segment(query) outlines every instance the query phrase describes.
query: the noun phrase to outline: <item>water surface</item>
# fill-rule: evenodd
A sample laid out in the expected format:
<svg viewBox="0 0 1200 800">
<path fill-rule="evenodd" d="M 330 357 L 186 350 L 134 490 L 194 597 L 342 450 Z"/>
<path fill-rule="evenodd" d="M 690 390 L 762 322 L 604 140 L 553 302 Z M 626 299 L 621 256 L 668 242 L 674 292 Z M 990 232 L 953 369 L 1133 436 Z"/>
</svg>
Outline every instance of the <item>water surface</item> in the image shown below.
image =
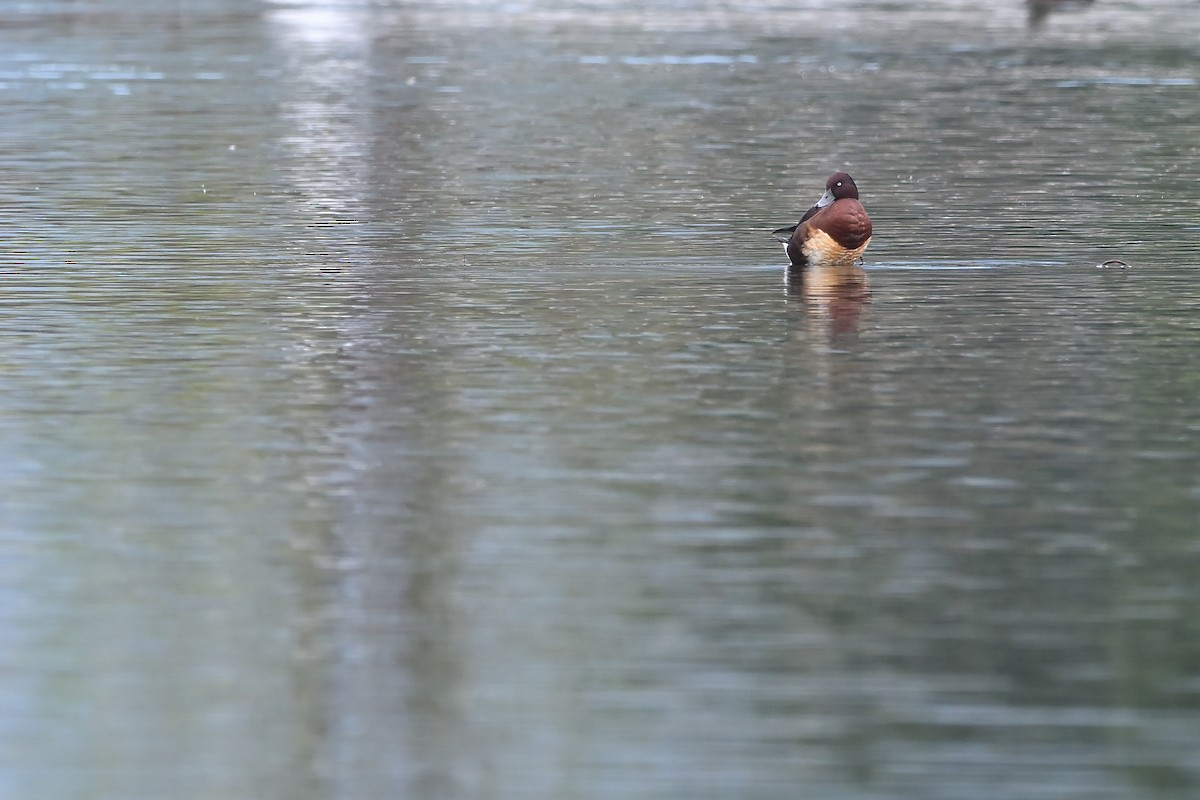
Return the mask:
<svg viewBox="0 0 1200 800">
<path fill-rule="evenodd" d="M 1190 2 L 1100 3 L 1029 30 L 1021 4 L 715 4 L 210 2 L 16 5 L 0 35 L 6 240 L 0 259 L 0 592 L 0 792 L 9 797 L 982 798 L 1187 798 L 1200 791 L 1200 633 L 1196 632 L 1200 429 L 1197 26 Z M 854 173 L 877 228 L 865 268 L 870 290 L 788 292 L 771 229 L 794 221 L 835 167 Z M 1132 269 L 1096 269 L 1116 256 Z"/>
</svg>

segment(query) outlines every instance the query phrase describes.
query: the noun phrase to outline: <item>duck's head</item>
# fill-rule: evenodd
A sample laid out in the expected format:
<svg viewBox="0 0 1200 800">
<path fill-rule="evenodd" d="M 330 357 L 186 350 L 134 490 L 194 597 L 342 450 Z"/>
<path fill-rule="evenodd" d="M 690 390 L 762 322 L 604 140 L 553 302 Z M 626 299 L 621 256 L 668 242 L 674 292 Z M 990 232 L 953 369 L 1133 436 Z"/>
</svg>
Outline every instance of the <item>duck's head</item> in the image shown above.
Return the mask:
<svg viewBox="0 0 1200 800">
<path fill-rule="evenodd" d="M 817 207 L 825 207 L 840 199 L 858 199 L 859 195 L 857 187 L 853 179 L 848 173 L 839 171 L 831 175 L 827 180 L 824 195 L 816 202 Z"/>
</svg>

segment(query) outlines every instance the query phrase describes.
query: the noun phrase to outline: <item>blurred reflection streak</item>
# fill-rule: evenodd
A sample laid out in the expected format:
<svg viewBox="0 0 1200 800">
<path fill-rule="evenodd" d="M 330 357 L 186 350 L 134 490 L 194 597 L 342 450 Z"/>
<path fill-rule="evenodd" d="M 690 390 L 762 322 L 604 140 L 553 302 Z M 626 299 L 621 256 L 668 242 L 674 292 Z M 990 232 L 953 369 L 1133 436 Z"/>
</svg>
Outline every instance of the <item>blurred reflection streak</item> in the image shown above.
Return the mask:
<svg viewBox="0 0 1200 800">
<path fill-rule="evenodd" d="M 468 692 L 462 626 L 451 596 L 460 564 L 457 548 L 465 528 L 457 516 L 460 469 L 449 452 L 457 421 L 446 393 L 440 338 L 441 299 L 387 268 L 407 237 L 389 238 L 383 251 L 372 250 L 355 230 L 338 222 L 387 218 L 372 202 L 387 204 L 398 184 L 373 169 L 412 143 L 405 136 L 408 108 L 391 104 L 387 92 L 399 85 L 378 77 L 393 74 L 404 53 L 388 51 L 388 38 L 401 49 L 412 37 L 401 36 L 379 5 L 302 2 L 274 9 L 270 15 L 288 72 L 280 77 L 286 96 L 281 115 L 288 128 L 281 143 L 288 163 L 288 177 L 310 226 L 322 227 L 314 261 L 329 263 L 329 250 L 342 253 L 356 265 L 354 280 L 364 288 L 356 306 L 340 323 L 346 361 L 343 367 L 345 402 L 333 421 L 351 466 L 336 479 L 344 501 L 332 531 L 333 548 L 355 567 L 338 576 L 332 599 L 327 691 L 328 721 L 322 761 L 332 797 L 451 797 L 473 793 L 475 774 L 460 754 L 470 749 L 473 735 L 459 699 Z M 403 192 L 421 192 L 420 171 L 403 185 Z"/>
<path fill-rule="evenodd" d="M 310 228 L 360 217 L 361 199 L 368 176 L 365 104 L 370 20 L 362 8 L 300 1 L 268 6 L 264 14 L 266 31 L 280 51 L 281 74 L 274 78 L 278 85 L 281 130 L 278 141 L 282 169 L 295 216 Z M 394 675 L 402 644 L 390 635 L 368 645 L 361 638 L 362 623 L 348 625 L 340 619 L 347 615 L 356 623 L 355 609 L 342 609 L 336 600 L 324 616 L 329 621 L 313 638 L 328 637 L 324 647 L 317 643 L 308 648 L 329 660 L 316 664 L 305 688 L 314 694 L 308 700 L 324 710 L 306 746 L 330 797 L 391 795 L 406 779 L 405 760 L 395 754 L 398 731 L 387 737 L 378 736 L 380 717 L 402 718 L 398 710 L 403 704 Z M 337 579 L 336 593 L 366 604 L 383 594 L 380 604 L 395 606 L 394 587 L 383 586 L 375 572 L 350 570 Z M 318 558 L 353 560 L 370 557 L 372 541 L 326 545 L 333 552 L 318 554 Z M 342 241 L 338 232 L 329 231 L 319 239 L 305 237 L 305 251 L 325 253 L 327 248 Z M 339 338 L 348 343 L 355 341 L 353 315 L 342 320 Z M 328 269 L 329 255 L 312 256 L 313 266 Z M 359 747 L 364 735 L 376 739 L 374 748 Z M 331 603 L 327 595 L 317 602 Z"/>
<path fill-rule="evenodd" d="M 857 332 L 863 309 L 870 296 L 869 285 L 865 271 L 858 265 L 809 268 L 801 274 L 787 273 L 787 295 L 805 303 L 816 319 L 824 321 L 831 335 L 853 334 Z"/>
<path fill-rule="evenodd" d="M 289 176 L 301 193 L 309 212 L 337 218 L 358 216 L 367 161 L 361 102 L 366 94 L 367 57 L 369 53 L 369 17 L 359 8 L 301 2 L 270 9 L 267 18 L 284 54 L 287 67 L 280 83 L 290 89 L 282 110 L 283 121 L 291 123 L 291 132 L 281 141 L 295 164 Z"/>
</svg>

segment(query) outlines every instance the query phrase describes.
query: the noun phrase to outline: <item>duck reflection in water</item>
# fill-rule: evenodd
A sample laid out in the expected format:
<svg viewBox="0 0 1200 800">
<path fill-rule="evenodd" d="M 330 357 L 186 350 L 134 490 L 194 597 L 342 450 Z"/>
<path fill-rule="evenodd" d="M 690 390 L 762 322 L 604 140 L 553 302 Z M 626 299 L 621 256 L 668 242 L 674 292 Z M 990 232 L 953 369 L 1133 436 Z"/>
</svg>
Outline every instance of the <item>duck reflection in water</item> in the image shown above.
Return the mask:
<svg viewBox="0 0 1200 800">
<path fill-rule="evenodd" d="M 1029 14 L 1028 19 L 1030 28 L 1038 28 L 1050 14 L 1062 11 L 1069 11 L 1080 10 L 1092 4 L 1095 0 L 1026 0 Z"/>
<path fill-rule="evenodd" d="M 828 312 L 835 329 L 854 329 L 869 293 L 866 276 L 862 266 L 862 256 L 870 242 L 873 230 L 870 218 L 860 201 L 858 189 L 852 177 L 844 172 L 836 172 L 827 179 L 824 193 L 795 225 L 773 231 L 773 238 L 784 244 L 789 260 L 787 282 L 789 294 L 799 296 Z"/>
<path fill-rule="evenodd" d="M 866 273 L 860 264 L 850 264 L 809 268 L 802 272 L 788 269 L 786 283 L 788 296 L 804 302 L 807 307 L 819 317 L 827 320 L 831 334 L 856 333 L 865 304 L 870 300 L 870 290 Z"/>
</svg>

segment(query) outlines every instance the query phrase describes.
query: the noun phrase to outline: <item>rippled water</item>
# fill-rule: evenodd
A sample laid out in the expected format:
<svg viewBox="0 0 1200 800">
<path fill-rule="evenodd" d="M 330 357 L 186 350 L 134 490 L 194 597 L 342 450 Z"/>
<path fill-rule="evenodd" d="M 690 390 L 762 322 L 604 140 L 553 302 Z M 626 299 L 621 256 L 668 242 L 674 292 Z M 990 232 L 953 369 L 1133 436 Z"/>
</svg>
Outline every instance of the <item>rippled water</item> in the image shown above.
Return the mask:
<svg viewBox="0 0 1200 800">
<path fill-rule="evenodd" d="M 1190 2 L 1103 2 L 1029 28 L 1020 3 L 725 3 L 245 2 L 12 4 L 0 33 L 4 241 L 0 257 L 0 670 L 0 794 L 6 797 L 985 798 L 1187 798 L 1200 791 L 1200 544 L 1200 294 L 1195 279 L 1200 221 L 1200 20 Z M 863 285 L 827 280 L 800 294 L 783 286 L 783 253 L 766 235 L 811 204 L 830 170 L 854 173 L 876 226 Z"/>
</svg>

